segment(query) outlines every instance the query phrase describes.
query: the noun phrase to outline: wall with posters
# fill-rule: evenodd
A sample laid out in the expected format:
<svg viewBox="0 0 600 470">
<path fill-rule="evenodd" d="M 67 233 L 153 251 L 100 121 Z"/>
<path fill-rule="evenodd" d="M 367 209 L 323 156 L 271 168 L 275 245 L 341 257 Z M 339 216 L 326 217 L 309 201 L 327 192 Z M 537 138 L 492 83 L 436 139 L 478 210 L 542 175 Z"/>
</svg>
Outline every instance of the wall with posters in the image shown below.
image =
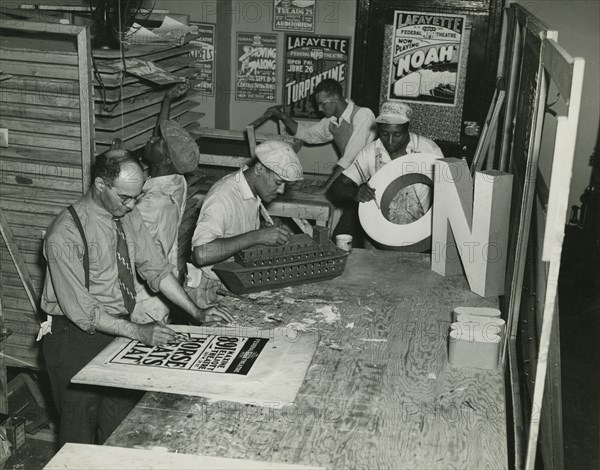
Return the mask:
<svg viewBox="0 0 600 470">
<path fill-rule="evenodd" d="M 283 104 L 284 88 L 284 61 L 285 53 L 284 36 L 296 32 L 274 30 L 274 0 L 197 0 L 157 0 L 154 7 L 158 9 L 167 9 L 173 12 L 189 14 L 192 22 L 218 23 L 216 43 L 217 73 L 214 97 L 201 97 L 205 116 L 202 122 L 205 126 L 242 130 L 265 111 L 270 105 Z M 351 89 L 351 76 L 353 41 L 355 22 L 356 0 L 317 0 L 314 15 L 314 33 L 307 32 L 308 26 L 303 25 L 304 30 L 296 34 L 350 37 L 350 53 L 347 90 Z M 270 95 L 269 51 L 265 50 L 257 69 L 260 79 L 254 79 L 257 92 L 252 100 L 240 99 L 240 89 L 236 87 L 244 44 L 259 34 L 261 43 L 270 43 L 271 37 L 275 38 L 276 48 L 274 100 L 258 99 Z M 338 159 L 332 144 L 309 147 L 304 146 L 299 155 L 306 172 L 329 173 Z M 260 132 L 276 133 L 277 129 L 273 122 L 267 122 L 260 128 Z M 223 66 L 222 60 L 228 60 L 227 66 Z M 222 72 L 227 72 L 228 76 L 224 77 Z"/>
<path fill-rule="evenodd" d="M 217 20 L 217 0 L 157 0 L 156 2 L 150 1 L 146 1 L 144 6 L 148 8 L 163 9 L 175 13 L 190 14 L 190 22 L 216 24 Z M 201 112 L 206 113 L 202 119 L 201 124 L 208 127 L 215 127 L 215 117 L 216 104 L 220 99 L 221 88 L 218 83 L 218 71 L 214 70 L 216 75 L 213 94 L 206 94 L 198 95 L 193 99 L 201 104 Z M 216 37 L 216 60 L 219 61 L 223 52 L 218 50 L 222 47 L 222 43 Z M 216 28 L 216 34 L 219 35 L 219 28 Z M 219 64 L 215 64 L 217 69 Z"/>
</svg>

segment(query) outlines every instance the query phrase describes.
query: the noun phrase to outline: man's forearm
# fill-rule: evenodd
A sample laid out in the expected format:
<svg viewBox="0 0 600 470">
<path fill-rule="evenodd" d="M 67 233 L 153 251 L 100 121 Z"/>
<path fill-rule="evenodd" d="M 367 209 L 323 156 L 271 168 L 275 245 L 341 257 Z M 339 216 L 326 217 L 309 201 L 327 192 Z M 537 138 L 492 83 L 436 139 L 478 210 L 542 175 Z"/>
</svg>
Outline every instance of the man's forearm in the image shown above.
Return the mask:
<svg viewBox="0 0 600 470">
<path fill-rule="evenodd" d="M 241 250 L 245 249 L 258 243 L 257 231 L 251 231 L 240 235 L 228 238 L 218 238 L 204 245 L 194 247 L 193 252 L 192 259 L 195 265 L 200 267 L 214 264 L 229 258 Z"/>
<path fill-rule="evenodd" d="M 336 179 L 331 186 L 330 191 L 331 196 L 334 201 L 338 201 L 342 202 L 347 201 L 355 201 L 357 196 L 358 188 L 354 182 L 342 174 L 342 175 L 337 178 Z"/>
<path fill-rule="evenodd" d="M 98 331 L 116 336 L 125 337 L 136 340 L 141 340 L 138 329 L 139 325 L 136 324 L 124 319 L 116 317 L 101 310 L 96 326 L 96 330 Z"/>
<path fill-rule="evenodd" d="M 173 274 L 169 273 L 167 277 L 163 278 L 160 283 L 159 289 L 169 300 L 200 322 L 204 322 L 204 314 L 202 310 L 197 307 L 189 297 L 177 280 Z"/>
<path fill-rule="evenodd" d="M 345 169 L 336 164 L 333 170 L 333 171 L 326 181 L 323 188 L 324 190 L 328 190 L 338 178 L 342 173 Z"/>
</svg>

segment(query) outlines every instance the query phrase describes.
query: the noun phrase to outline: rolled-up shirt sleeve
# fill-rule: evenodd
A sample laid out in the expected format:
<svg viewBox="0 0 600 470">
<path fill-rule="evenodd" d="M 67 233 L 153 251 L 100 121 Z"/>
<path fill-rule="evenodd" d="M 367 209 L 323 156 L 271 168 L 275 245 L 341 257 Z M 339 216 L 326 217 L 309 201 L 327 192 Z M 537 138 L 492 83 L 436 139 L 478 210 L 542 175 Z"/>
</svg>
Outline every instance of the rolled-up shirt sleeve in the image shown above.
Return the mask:
<svg viewBox="0 0 600 470">
<path fill-rule="evenodd" d="M 329 123 L 328 119 L 323 119 L 317 123 L 309 125 L 298 121 L 298 126 L 295 137 L 306 143 L 313 144 L 319 144 L 329 142 L 333 140 L 333 136 L 329 130 Z"/>
<path fill-rule="evenodd" d="M 135 261 L 136 268 L 141 277 L 145 280 L 152 291 L 157 292 L 159 291 L 161 281 L 171 273 L 175 268 L 172 264 L 168 263 L 155 243 L 143 221 L 140 214 L 134 209 L 128 216 L 133 229 L 131 234 L 135 235 Z"/>
<path fill-rule="evenodd" d="M 376 140 L 376 129 L 375 118 L 371 110 L 367 108 L 361 108 L 355 115 L 352 124 L 353 131 L 344 151 L 343 155 L 336 164 L 346 170 L 355 160 L 362 149 L 370 142 Z"/>
<path fill-rule="evenodd" d="M 51 288 L 45 290 L 41 305 L 53 305 L 80 328 L 89 333 L 94 333 L 97 326 L 99 317 L 104 310 L 103 304 L 97 301 L 88 291 L 85 285 L 85 277 L 82 259 L 83 249 L 80 235 L 74 225 L 65 221 L 60 230 L 49 234 L 44 243 L 43 250 L 51 280 Z M 58 314 L 58 311 L 45 310 L 50 314 Z"/>
<path fill-rule="evenodd" d="M 348 168 L 344 170 L 342 174 L 346 176 L 359 186 L 364 183 L 368 182 L 371 176 L 369 168 L 369 156 L 371 153 L 367 151 L 370 146 L 361 150 L 352 164 Z"/>
<path fill-rule="evenodd" d="M 204 245 L 211 242 L 216 239 L 225 237 L 225 228 L 227 225 L 227 215 L 233 213 L 227 201 L 221 200 L 214 194 L 210 194 L 206 199 L 203 204 L 194 232 L 192 240 L 192 248 Z"/>
</svg>

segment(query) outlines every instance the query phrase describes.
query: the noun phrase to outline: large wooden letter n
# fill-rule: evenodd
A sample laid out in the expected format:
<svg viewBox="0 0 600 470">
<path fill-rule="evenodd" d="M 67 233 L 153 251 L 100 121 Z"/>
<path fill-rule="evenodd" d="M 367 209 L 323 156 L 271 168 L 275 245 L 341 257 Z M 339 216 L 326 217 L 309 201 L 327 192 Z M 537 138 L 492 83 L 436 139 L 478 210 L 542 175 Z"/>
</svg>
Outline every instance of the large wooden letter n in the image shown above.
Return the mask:
<svg viewBox="0 0 600 470">
<path fill-rule="evenodd" d="M 453 157 L 436 161 L 433 208 L 432 247 L 432 270 L 444 276 L 462 274 L 463 268 L 471 290 L 477 294 L 484 297 L 504 294 L 504 289 L 512 183 L 512 175 L 497 171 L 476 172 L 474 185 L 468 166 L 465 161 Z"/>
</svg>

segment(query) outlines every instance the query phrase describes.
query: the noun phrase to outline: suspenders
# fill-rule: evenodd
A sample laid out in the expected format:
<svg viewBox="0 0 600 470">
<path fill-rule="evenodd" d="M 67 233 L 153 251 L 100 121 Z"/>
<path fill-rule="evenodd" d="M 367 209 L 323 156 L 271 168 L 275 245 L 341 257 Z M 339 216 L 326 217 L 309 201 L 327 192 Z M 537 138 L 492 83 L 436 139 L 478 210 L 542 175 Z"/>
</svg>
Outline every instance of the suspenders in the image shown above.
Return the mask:
<svg viewBox="0 0 600 470">
<path fill-rule="evenodd" d="M 89 292 L 90 282 L 90 275 L 89 256 L 88 245 L 81 221 L 75 210 L 72 205 L 67 208 L 73 219 L 82 239 L 84 246 L 83 261 L 83 265 L 85 277 L 85 287 Z"/>
</svg>

